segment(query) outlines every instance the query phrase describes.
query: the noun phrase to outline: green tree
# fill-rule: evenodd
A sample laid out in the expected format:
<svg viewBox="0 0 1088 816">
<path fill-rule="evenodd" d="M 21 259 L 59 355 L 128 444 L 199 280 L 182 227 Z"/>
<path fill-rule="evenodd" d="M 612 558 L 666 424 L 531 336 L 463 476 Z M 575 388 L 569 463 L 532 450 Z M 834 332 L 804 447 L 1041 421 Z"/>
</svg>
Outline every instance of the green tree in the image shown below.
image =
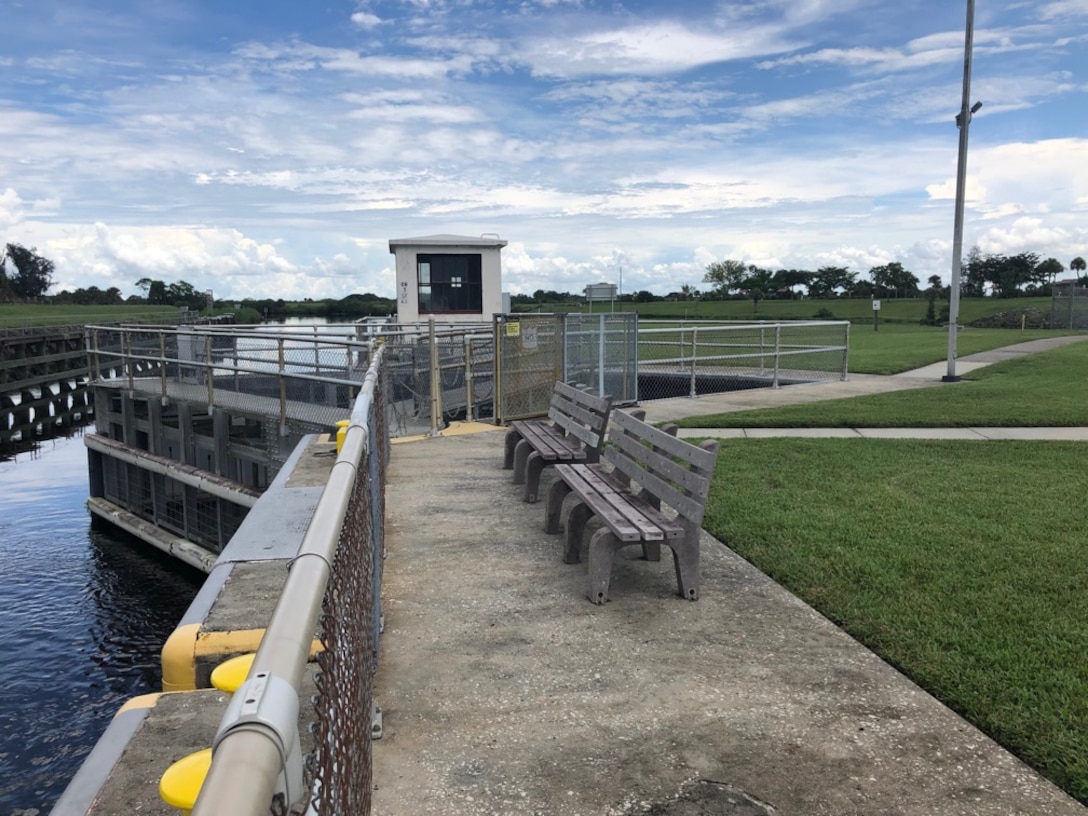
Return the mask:
<svg viewBox="0 0 1088 816">
<path fill-rule="evenodd" d="M 808 284 L 811 278 L 813 273 L 806 270 L 789 269 L 776 271 L 773 276 L 773 283 L 776 293 L 788 292 L 788 296 L 792 298 L 796 295 L 795 287 Z"/>
<path fill-rule="evenodd" d="M 1052 286 L 1056 277 L 1064 272 L 1065 268 L 1060 261 L 1052 257 L 1037 264 L 1034 271 L 1034 281 L 1037 286 Z"/>
<path fill-rule="evenodd" d="M 1079 273 L 1078 278 L 1082 283 L 1088 283 L 1088 276 L 1084 275 L 1086 268 L 1086 263 L 1084 258 L 1079 256 L 1070 261 L 1069 270 Z"/>
<path fill-rule="evenodd" d="M 989 279 L 988 268 L 988 261 L 983 256 L 979 247 L 975 245 L 969 251 L 967 257 L 961 261 L 961 294 L 970 297 L 984 297 L 986 284 Z"/>
<path fill-rule="evenodd" d="M 155 280 L 145 277 L 137 281 L 135 285 L 145 293 L 146 302 L 150 305 L 168 305 L 169 303 L 166 284 L 160 280 Z"/>
<path fill-rule="evenodd" d="M 840 292 L 848 293 L 856 283 L 856 273 L 849 272 L 845 267 L 827 266 L 820 268 L 811 274 L 807 282 L 809 296 L 815 298 L 827 298 L 834 297 Z"/>
<path fill-rule="evenodd" d="M 741 261 L 729 259 L 728 260 L 715 262 L 708 265 L 703 279 L 704 283 L 712 284 L 712 296 L 718 299 L 724 299 L 733 293 L 742 289 L 742 282 L 748 273 L 748 267 Z"/>
<path fill-rule="evenodd" d="M 996 297 L 1009 298 L 1018 296 L 1022 287 L 1033 282 L 1036 278 L 1036 268 L 1039 264 L 1039 257 L 1034 253 L 1020 253 L 1014 256 L 988 256 L 989 264 L 989 279 Z"/>
<path fill-rule="evenodd" d="M 925 318 L 922 322 L 927 325 L 937 325 L 936 302 L 941 294 L 941 278 L 937 275 L 932 275 L 927 280 L 929 286 L 925 293 L 927 301 L 927 309 Z"/>
<path fill-rule="evenodd" d="M 753 300 L 754 311 L 758 312 L 759 303 L 765 296 L 774 292 L 775 288 L 772 272 L 754 265 L 748 265 L 747 273 L 740 283 L 740 287 L 747 297 Z"/>
<path fill-rule="evenodd" d="M 884 296 L 890 291 L 894 297 L 916 297 L 919 293 L 919 279 L 907 270 L 898 262 L 891 263 L 871 268 L 869 272 L 877 296 Z"/>
<path fill-rule="evenodd" d="M 7 243 L 4 251 L 0 258 L 0 267 L 5 267 L 9 262 L 14 268 L 13 272 L 9 269 L 5 275 L 8 288 L 13 296 L 20 299 L 32 299 L 40 297 L 46 293 L 52 284 L 52 276 L 55 268 L 53 262 L 39 255 L 34 247 L 29 249 L 18 244 Z"/>
</svg>

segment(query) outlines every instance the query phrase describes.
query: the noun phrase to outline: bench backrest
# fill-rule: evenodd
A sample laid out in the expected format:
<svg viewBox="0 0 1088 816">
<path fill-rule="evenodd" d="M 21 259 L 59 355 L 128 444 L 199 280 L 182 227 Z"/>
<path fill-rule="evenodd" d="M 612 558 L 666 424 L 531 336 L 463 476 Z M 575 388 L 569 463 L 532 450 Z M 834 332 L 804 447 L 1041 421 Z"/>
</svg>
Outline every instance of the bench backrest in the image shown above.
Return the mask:
<svg viewBox="0 0 1088 816">
<path fill-rule="evenodd" d="M 622 411 L 616 411 L 611 415 L 608 438 L 612 444 L 604 448 L 603 459 L 613 465 L 617 472 L 637 483 L 647 493 L 674 508 L 681 517 L 701 526 L 720 443 L 708 440 L 699 446 L 681 440 Z"/>
<path fill-rule="evenodd" d="M 612 396 L 600 397 L 558 380 L 553 390 L 549 418 L 569 436 L 576 438 L 588 449 L 600 450 L 604 441 L 604 437 L 612 406 Z"/>
</svg>

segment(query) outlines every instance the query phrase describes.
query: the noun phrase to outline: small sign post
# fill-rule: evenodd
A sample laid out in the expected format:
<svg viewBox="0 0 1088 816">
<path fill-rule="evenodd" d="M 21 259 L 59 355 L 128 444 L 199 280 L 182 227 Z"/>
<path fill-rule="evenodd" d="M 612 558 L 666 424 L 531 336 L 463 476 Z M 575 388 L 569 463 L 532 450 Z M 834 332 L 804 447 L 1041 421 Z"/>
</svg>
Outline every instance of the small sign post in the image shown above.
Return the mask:
<svg viewBox="0 0 1088 816">
<path fill-rule="evenodd" d="M 878 331 L 878 317 L 881 306 L 880 300 L 874 298 L 872 301 L 873 315 L 873 319 L 874 331 Z"/>
</svg>

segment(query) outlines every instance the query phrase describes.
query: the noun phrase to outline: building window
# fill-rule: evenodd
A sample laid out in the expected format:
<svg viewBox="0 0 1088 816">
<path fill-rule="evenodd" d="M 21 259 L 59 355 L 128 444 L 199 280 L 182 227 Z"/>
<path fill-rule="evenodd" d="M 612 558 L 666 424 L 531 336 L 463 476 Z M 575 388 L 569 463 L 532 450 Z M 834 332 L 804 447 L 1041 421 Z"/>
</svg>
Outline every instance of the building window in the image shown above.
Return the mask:
<svg viewBox="0 0 1088 816">
<path fill-rule="evenodd" d="M 483 310 L 482 285 L 482 263 L 480 254 L 417 254 L 419 314 L 445 314 L 460 313 L 481 314 Z"/>
</svg>

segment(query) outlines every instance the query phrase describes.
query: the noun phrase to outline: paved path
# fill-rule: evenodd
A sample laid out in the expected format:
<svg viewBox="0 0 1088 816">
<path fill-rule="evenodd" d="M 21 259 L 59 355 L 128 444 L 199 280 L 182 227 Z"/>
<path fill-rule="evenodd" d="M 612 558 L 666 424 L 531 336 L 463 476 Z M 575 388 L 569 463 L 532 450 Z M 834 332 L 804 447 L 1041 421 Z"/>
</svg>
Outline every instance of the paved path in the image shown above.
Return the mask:
<svg viewBox="0 0 1088 816">
<path fill-rule="evenodd" d="M 501 464 L 503 433 L 492 426 L 461 422 L 437 438 L 394 447 L 387 498 L 387 551 L 382 603 L 386 621 L 375 693 L 384 714 L 385 736 L 375 744 L 375 811 L 390 816 L 504 814 L 583 816 L 1022 816 L 1088 816 L 1088 811 L 708 534 L 703 537 L 701 598 L 693 604 L 677 597 L 671 563 L 618 558 L 607 605 L 598 608 L 585 600 L 586 566 L 562 564 L 560 537 L 542 533 L 542 505 L 526 505 Z M 646 403 L 652 421 L 939 384 L 941 374 L 922 371 L 891 377 L 853 376 L 848 382 Z M 1033 345 L 963 358 L 958 370 L 1041 349 Z M 979 438 L 1016 433 L 1016 429 L 937 430 Z M 917 429 L 885 429 L 880 434 L 914 434 Z M 870 432 L 842 429 L 833 432 L 861 436 Z"/>
<path fill-rule="evenodd" d="M 764 388 L 699 396 L 694 399 L 685 397 L 644 402 L 640 407 L 647 411 L 647 421 L 654 423 L 673 421 L 690 417 L 752 410 L 897 391 L 937 387 L 948 388 L 960 387 L 963 383 L 944 383 L 941 378 L 947 373 L 947 363 L 939 363 L 891 376 L 851 374 L 846 381 L 811 383 L 786 386 L 778 389 Z M 887 438 L 961 438 L 1086 439 L 1088 435 L 1069 435 L 1076 429 L 1064 428 L 992 429 L 974 428 L 949 430 L 941 429 L 768 429 L 741 431 L 734 429 L 689 429 L 681 431 L 681 436 L 879 436 Z M 1076 335 L 1031 341 L 962 357 L 957 361 L 956 372 L 960 375 L 997 362 L 1088 340 L 1088 336 Z"/>
<path fill-rule="evenodd" d="M 702 538 L 701 597 L 695 604 L 678 597 L 671 561 L 642 562 L 635 547 L 620 552 L 613 570 L 609 604 L 598 607 L 586 600 L 587 567 L 563 563 L 561 537 L 542 532 L 543 505 L 522 503 L 520 490 L 501 467 L 504 433 L 492 427 L 491 432 L 455 434 L 394 447 L 387 491 L 387 552 L 382 591 L 385 622 L 375 694 L 384 714 L 384 737 L 374 745 L 374 812 L 393 816 L 871 816 L 1088 816 L 1088 811 L 707 533 Z"/>
</svg>

